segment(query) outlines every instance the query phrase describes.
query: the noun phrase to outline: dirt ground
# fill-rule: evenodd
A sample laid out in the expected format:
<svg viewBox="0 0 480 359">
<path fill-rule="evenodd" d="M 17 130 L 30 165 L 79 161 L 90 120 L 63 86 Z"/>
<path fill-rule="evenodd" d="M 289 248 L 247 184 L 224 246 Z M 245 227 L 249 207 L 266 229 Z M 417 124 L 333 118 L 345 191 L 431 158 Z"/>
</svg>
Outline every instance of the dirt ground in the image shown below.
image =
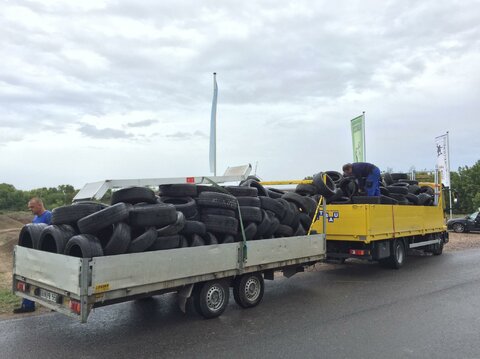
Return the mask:
<svg viewBox="0 0 480 359">
<path fill-rule="evenodd" d="M 18 236 L 21 228 L 25 223 L 30 223 L 32 217 L 29 213 L 15 213 L 4 215 L 0 215 L 0 320 L 13 317 L 10 311 L 20 303 L 20 299 L 10 295 L 12 283 L 12 260 L 13 249 L 18 240 Z M 480 233 L 462 233 L 462 234 L 450 232 L 450 242 L 445 246 L 444 251 L 449 252 L 474 248 L 480 248 Z M 23 314 L 22 316 L 34 315 L 50 311 L 38 305 L 38 309 L 35 313 Z M 320 265 L 322 269 L 332 265 L 323 263 Z"/>
</svg>

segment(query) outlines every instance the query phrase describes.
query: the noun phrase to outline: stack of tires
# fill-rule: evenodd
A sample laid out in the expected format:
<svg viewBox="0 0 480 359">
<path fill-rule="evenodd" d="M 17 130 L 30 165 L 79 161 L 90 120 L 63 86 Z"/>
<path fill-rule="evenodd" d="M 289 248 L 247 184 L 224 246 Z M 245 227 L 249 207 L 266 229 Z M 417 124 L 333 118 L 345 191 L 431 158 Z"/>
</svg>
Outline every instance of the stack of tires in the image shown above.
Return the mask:
<svg viewBox="0 0 480 359">
<path fill-rule="evenodd" d="M 313 185 L 301 184 L 297 186 L 295 192 L 304 196 L 309 196 L 317 200 L 320 195 L 325 197 L 327 204 L 390 204 L 431 206 L 434 202 L 434 191 L 432 187 L 428 186 L 419 186 L 419 181 L 409 180 L 407 174 L 403 173 L 388 173 L 384 174 L 380 188 L 381 196 L 367 196 L 359 191 L 358 185 L 355 179 L 351 177 L 343 177 L 343 175 L 335 171 L 328 171 L 323 173 L 321 172 L 313 176 Z"/>
<path fill-rule="evenodd" d="M 305 235 L 310 227 L 317 203 L 314 198 L 262 187 L 257 180 L 250 179 L 239 186 L 227 186 L 220 188 L 205 185 L 185 184 L 160 185 L 158 196 L 151 189 L 143 187 L 129 187 L 113 192 L 110 206 L 94 202 L 82 202 L 56 208 L 52 211 L 52 225 L 28 224 L 21 231 L 19 238 L 19 245 L 50 252 L 85 258 L 160 250 L 237 242 L 243 240 L 244 233 L 246 240 L 255 240 Z"/>
</svg>

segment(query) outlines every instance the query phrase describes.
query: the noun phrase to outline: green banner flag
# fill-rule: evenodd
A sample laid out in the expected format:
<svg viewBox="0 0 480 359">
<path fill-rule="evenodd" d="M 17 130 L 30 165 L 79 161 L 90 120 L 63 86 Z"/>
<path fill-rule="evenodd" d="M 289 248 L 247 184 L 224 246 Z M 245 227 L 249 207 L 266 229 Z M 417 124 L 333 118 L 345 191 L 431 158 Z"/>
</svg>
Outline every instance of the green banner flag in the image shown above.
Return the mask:
<svg viewBox="0 0 480 359">
<path fill-rule="evenodd" d="M 366 158 L 365 153 L 365 138 L 364 133 L 365 135 L 364 129 L 365 123 L 364 118 L 364 114 L 351 120 L 352 141 L 353 147 L 353 162 L 365 162 Z"/>
</svg>

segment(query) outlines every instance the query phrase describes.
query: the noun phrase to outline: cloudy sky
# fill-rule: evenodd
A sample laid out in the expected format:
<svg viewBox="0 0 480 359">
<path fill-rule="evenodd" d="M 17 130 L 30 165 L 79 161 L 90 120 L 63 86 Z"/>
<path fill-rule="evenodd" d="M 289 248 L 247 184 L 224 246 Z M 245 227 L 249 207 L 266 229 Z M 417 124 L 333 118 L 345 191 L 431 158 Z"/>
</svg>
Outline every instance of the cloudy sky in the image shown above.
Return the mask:
<svg viewBox="0 0 480 359">
<path fill-rule="evenodd" d="M 451 166 L 471 165 L 480 158 L 480 1 L 256 1 L 184 1 L 130 0 L 14 1 L 2 0 L 0 15 L 0 107 L 0 180 L 24 189 L 69 183 L 79 187 L 85 183 L 111 178 L 167 177 L 209 174 L 208 151 L 213 71 L 218 72 L 218 169 L 222 173 L 227 166 L 258 162 L 258 175 L 266 180 L 300 178 L 322 170 L 337 169 L 352 158 L 349 120 L 366 110 L 367 160 L 384 169 L 407 170 L 412 166 L 431 169 L 435 163 L 434 137 L 450 130 Z"/>
</svg>

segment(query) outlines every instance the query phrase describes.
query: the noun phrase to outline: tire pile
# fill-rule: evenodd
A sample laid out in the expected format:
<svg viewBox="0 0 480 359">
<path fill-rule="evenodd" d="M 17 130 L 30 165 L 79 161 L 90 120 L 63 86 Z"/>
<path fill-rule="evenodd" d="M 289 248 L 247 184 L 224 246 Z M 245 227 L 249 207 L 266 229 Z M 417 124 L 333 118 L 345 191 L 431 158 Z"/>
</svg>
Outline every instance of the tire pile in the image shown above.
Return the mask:
<svg viewBox="0 0 480 359">
<path fill-rule="evenodd" d="M 318 201 L 320 196 L 324 196 L 328 204 L 391 204 L 432 206 L 434 203 L 434 190 L 429 186 L 419 186 L 419 181 L 409 180 L 407 173 L 384 173 L 380 187 L 381 196 L 367 196 L 359 191 L 359 186 L 353 177 L 344 177 L 341 173 L 334 171 L 328 171 L 324 173 L 319 173 L 313 176 L 313 184 L 299 184 L 296 188 L 295 192 L 304 196 L 309 196 Z M 326 182 L 322 181 L 325 174 L 326 176 Z"/>
<path fill-rule="evenodd" d="M 84 258 L 131 253 L 237 242 L 243 240 L 242 227 L 247 240 L 256 240 L 305 235 L 309 228 L 317 206 L 317 200 L 310 196 L 263 187 L 256 178 L 251 178 L 236 186 L 226 186 L 222 188 L 206 185 L 184 184 L 161 185 L 157 196 L 151 189 L 143 187 L 131 187 L 118 190 L 113 193 L 110 206 L 94 202 L 81 202 L 56 208 L 52 212 L 52 224 L 28 224 L 22 228 L 19 238 L 19 245 L 49 252 Z"/>
</svg>

